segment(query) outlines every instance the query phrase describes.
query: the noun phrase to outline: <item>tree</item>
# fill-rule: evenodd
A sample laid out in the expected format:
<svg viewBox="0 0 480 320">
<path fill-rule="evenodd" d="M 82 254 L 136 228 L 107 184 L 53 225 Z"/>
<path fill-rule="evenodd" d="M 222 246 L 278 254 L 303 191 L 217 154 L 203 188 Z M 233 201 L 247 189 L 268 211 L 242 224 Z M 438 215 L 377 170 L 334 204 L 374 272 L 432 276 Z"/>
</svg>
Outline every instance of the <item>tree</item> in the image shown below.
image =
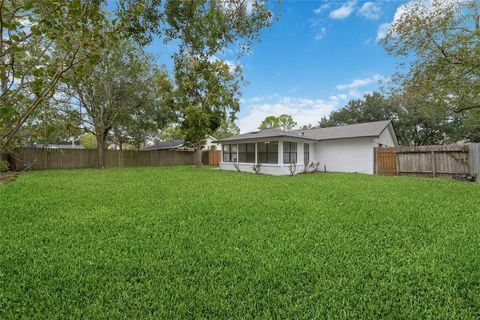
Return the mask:
<svg viewBox="0 0 480 320">
<path fill-rule="evenodd" d="M 278 117 L 274 116 L 267 116 L 260 124 L 258 128 L 258 129 L 263 130 L 265 129 L 280 128 Z"/>
<path fill-rule="evenodd" d="M 291 130 L 297 125 L 297 122 L 293 120 L 293 119 L 291 115 L 283 114 L 279 116 L 278 115 L 278 120 L 279 126 L 282 130 L 286 131 Z"/>
<path fill-rule="evenodd" d="M 154 139 L 158 142 L 167 141 L 182 139 L 184 139 L 181 129 L 179 125 L 170 125 L 161 130 L 160 134 Z"/>
<path fill-rule="evenodd" d="M 191 56 L 185 56 L 184 59 L 176 61 L 175 79 L 176 88 L 175 97 L 175 104 L 179 111 L 181 121 L 180 125 L 181 131 L 186 141 L 197 151 L 195 161 L 197 166 L 202 165 L 201 148 L 205 143 L 206 137 L 214 133 L 226 119 L 229 112 L 233 114 L 239 110 L 239 94 L 240 70 L 237 68 L 233 70 L 227 63 L 220 61 L 212 61 L 201 59 Z"/>
<path fill-rule="evenodd" d="M 59 143 L 65 143 L 66 141 L 70 141 L 81 134 L 80 123 L 78 119 L 71 117 L 66 114 L 59 113 L 54 104 L 49 102 L 44 104 L 42 107 L 33 112 L 29 118 L 17 133 L 15 141 L 22 143 L 40 143 L 44 144 Z"/>
<path fill-rule="evenodd" d="M 332 112 L 328 118 L 324 117 L 319 123 L 319 127 L 328 127 L 368 122 L 373 121 L 392 120 L 400 145 L 423 145 L 447 143 L 455 142 L 463 139 L 464 129 L 463 119 L 445 110 L 443 112 L 431 113 L 428 107 L 406 95 L 402 91 L 396 92 L 392 91 L 390 95 L 386 97 L 377 92 L 370 94 L 366 94 L 363 99 L 357 99 L 349 101 L 345 107 L 339 110 Z"/>
<path fill-rule="evenodd" d="M 169 101 L 171 94 L 171 84 L 165 72 L 157 69 L 152 58 L 136 45 L 130 42 L 124 42 L 115 46 L 95 68 L 90 74 L 75 76 L 69 84 L 74 99 L 79 102 L 78 108 L 85 111 L 83 121 L 88 124 L 85 128 L 95 135 L 97 140 L 98 159 L 97 166 L 102 169 L 105 164 L 105 152 L 107 139 L 112 129 L 125 130 L 126 134 L 132 136 L 132 127 L 145 129 L 147 122 L 153 121 L 155 126 L 160 126 L 165 123 L 169 113 L 166 109 L 170 108 Z M 67 108 L 71 105 L 73 101 L 68 101 Z"/>
<path fill-rule="evenodd" d="M 91 133 L 88 133 L 81 136 L 80 137 L 80 144 L 86 149 L 96 149 L 97 147 L 97 141 L 95 135 Z"/>
<path fill-rule="evenodd" d="M 170 80 L 167 76 L 167 72 L 164 68 L 160 69 L 154 66 L 152 60 L 152 75 L 149 79 L 149 89 L 145 91 L 144 102 L 141 107 L 135 108 L 129 112 L 124 112 L 119 115 L 113 126 L 112 131 L 113 140 L 119 147 L 121 151 L 124 144 L 129 144 L 138 149 L 148 140 L 154 139 L 158 131 L 164 127 L 169 122 L 174 119 L 174 115 L 172 111 L 173 101 L 170 96 L 172 92 L 172 85 Z"/>
<path fill-rule="evenodd" d="M 286 131 L 291 130 L 297 125 L 297 122 L 293 120 L 292 115 L 283 114 L 279 116 L 267 116 L 260 124 L 258 128 L 259 129 L 261 130 L 275 128 L 279 128 Z"/>
<path fill-rule="evenodd" d="M 217 139 L 223 139 L 229 137 L 235 136 L 240 134 L 240 130 L 238 126 L 237 126 L 232 118 L 229 118 L 222 122 L 222 123 L 218 129 L 214 132 L 213 136 Z"/>
<path fill-rule="evenodd" d="M 124 0 L 120 3 L 118 15 L 123 21 L 129 21 L 129 31 L 143 42 L 149 42 L 153 34 L 161 35 L 167 41 L 175 41 L 178 45 L 178 51 L 174 53 L 175 77 L 175 103 L 181 122 L 180 126 L 185 140 L 199 151 L 207 136 L 213 134 L 226 118 L 229 113 L 234 115 L 239 109 L 239 86 L 243 78 L 240 66 L 232 67 L 216 58 L 217 54 L 229 46 L 237 44 L 239 55 L 248 51 L 252 42 L 259 38 L 261 29 L 272 24 L 272 14 L 263 2 L 230 0 L 221 1 L 179 0 L 156 1 L 144 0 Z M 201 165 L 201 154 L 197 151 L 196 164 Z M 141 12 L 140 17 L 136 16 L 136 12 Z"/>
<path fill-rule="evenodd" d="M 166 41 L 176 41 L 179 46 L 179 51 L 174 54 L 181 56 L 188 51 L 197 57 L 210 58 L 230 45 L 237 44 L 241 52 L 248 51 L 252 42 L 259 38 L 261 29 L 269 26 L 273 21 L 272 13 L 262 1 L 214 0 L 168 0 L 164 1 L 154 0 L 120 0 L 118 5 L 117 16 L 125 23 L 130 35 L 143 44 L 151 42 L 153 35 L 157 35 Z"/>
<path fill-rule="evenodd" d="M 312 124 L 309 123 L 309 124 L 304 125 L 299 128 L 299 130 L 307 130 L 315 128 Z M 322 119 L 323 121 L 323 118 Z"/>
<path fill-rule="evenodd" d="M 5 153 L 9 146 L 33 114 L 39 109 L 43 107 L 56 91 L 61 80 L 70 76 L 73 70 L 80 73 L 91 65 L 96 63 L 99 51 L 106 41 L 114 41 L 119 33 L 113 32 L 106 32 L 104 27 L 112 25 L 102 8 L 101 4 L 90 1 L 75 0 L 66 2 L 50 1 L 1 1 L 0 8 L 0 154 Z"/>
<path fill-rule="evenodd" d="M 397 115 L 399 111 L 397 105 L 381 94 L 377 92 L 364 95 L 363 99 L 358 99 L 350 100 L 345 107 L 337 111 L 333 111 L 328 118 L 322 118 L 319 124 L 320 127 L 327 127 L 377 121 L 394 119 Z"/>
<path fill-rule="evenodd" d="M 441 1 L 435 0 L 430 3 L 426 1 L 416 1 L 403 6 L 403 13 L 398 15 L 394 23 L 390 26 L 383 44 L 389 54 L 413 58 L 407 73 L 398 73 L 396 77 L 396 84 L 400 87 L 407 99 L 416 103 L 418 108 L 423 108 L 425 113 L 429 113 L 429 118 L 435 118 L 436 113 L 460 119 L 467 132 L 468 139 L 474 140 L 480 133 L 480 84 L 478 80 L 480 76 L 480 23 L 478 1 Z"/>
</svg>

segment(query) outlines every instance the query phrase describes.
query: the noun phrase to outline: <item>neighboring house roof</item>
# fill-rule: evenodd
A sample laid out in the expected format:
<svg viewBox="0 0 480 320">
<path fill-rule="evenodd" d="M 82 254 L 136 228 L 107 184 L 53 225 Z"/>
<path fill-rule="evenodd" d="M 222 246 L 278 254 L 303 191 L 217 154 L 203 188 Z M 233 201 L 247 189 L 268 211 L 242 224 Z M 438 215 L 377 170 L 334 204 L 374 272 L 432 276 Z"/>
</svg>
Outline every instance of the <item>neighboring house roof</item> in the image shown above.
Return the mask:
<svg viewBox="0 0 480 320">
<path fill-rule="evenodd" d="M 153 150 L 168 149 L 172 149 L 176 148 L 181 147 L 184 145 L 184 140 L 182 139 L 178 139 L 170 141 L 162 142 L 153 145 L 147 146 L 143 149 L 146 150 Z"/>
<path fill-rule="evenodd" d="M 325 140 L 366 137 L 378 137 L 391 123 L 390 119 L 386 121 L 380 121 L 349 125 L 325 128 L 317 128 L 305 130 L 284 131 L 279 129 L 268 129 L 260 131 L 252 132 L 216 141 L 217 142 L 226 142 L 244 140 L 251 140 L 265 138 L 271 138 L 290 137 L 318 141 Z M 396 141 L 395 133 L 392 128 L 392 134 Z"/>
<path fill-rule="evenodd" d="M 61 144 L 47 144 L 36 143 L 32 144 L 29 144 L 24 146 L 25 148 L 48 149 L 83 149 L 85 148 L 81 145 Z"/>
</svg>

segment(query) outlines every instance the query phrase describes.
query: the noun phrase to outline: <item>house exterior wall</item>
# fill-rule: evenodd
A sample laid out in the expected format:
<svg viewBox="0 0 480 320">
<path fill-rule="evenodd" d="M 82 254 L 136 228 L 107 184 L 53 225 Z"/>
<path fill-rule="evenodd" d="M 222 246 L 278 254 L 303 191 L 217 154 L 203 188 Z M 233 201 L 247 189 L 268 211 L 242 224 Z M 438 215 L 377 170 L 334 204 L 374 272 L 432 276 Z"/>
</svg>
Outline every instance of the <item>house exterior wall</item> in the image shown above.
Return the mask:
<svg viewBox="0 0 480 320">
<path fill-rule="evenodd" d="M 205 144 L 202 149 L 209 150 L 213 148 L 214 149 L 218 149 L 219 147 L 220 146 L 215 143 L 212 142 L 216 140 L 212 137 L 207 137 Z"/>
<path fill-rule="evenodd" d="M 379 146 L 380 144 L 384 146 L 390 146 L 388 147 L 396 146 L 393 135 L 392 134 L 393 126 L 391 129 L 391 123 L 379 136 L 377 139 L 375 139 L 376 146 Z"/>
<path fill-rule="evenodd" d="M 304 156 L 304 142 L 295 141 L 295 139 L 269 139 L 272 141 L 278 141 L 278 160 L 277 164 L 261 164 L 261 173 L 265 174 L 276 175 L 290 175 L 290 164 L 283 164 L 283 144 L 284 140 L 286 141 L 297 142 L 297 157 L 296 170 L 295 174 L 302 172 L 304 168 L 304 162 L 303 164 Z M 238 162 L 238 169 L 243 172 L 254 172 L 253 168 L 258 160 L 258 143 L 262 143 L 269 140 L 263 139 L 256 141 L 248 141 L 248 143 L 256 143 L 256 152 L 255 163 L 244 163 Z M 220 170 L 229 170 L 236 171 L 237 169 L 235 163 L 229 162 L 223 162 L 223 144 L 219 146 L 221 151 L 221 160 L 222 160 L 219 164 Z M 311 158 L 312 156 L 312 150 L 310 150 Z M 313 145 L 314 141 L 310 144 Z M 229 143 L 232 144 L 237 144 L 235 143 Z"/>
<path fill-rule="evenodd" d="M 350 139 L 339 139 L 322 141 L 315 143 L 314 148 L 313 157 L 312 161 L 319 162 L 319 169 L 322 170 L 337 172 L 354 172 L 370 174 L 374 174 L 374 138 L 352 138 Z"/>
<path fill-rule="evenodd" d="M 289 164 L 283 164 L 283 141 L 288 141 L 297 142 L 297 156 L 296 173 L 301 173 L 304 169 L 304 146 L 307 142 L 310 146 L 310 161 L 319 162 L 318 170 L 324 170 L 332 172 L 353 172 L 369 174 L 374 174 L 374 147 L 378 147 L 380 144 L 384 146 L 396 146 L 391 129 L 387 127 L 378 137 L 369 137 L 351 138 L 317 141 L 312 141 L 289 139 L 270 139 L 273 141 L 278 141 L 278 164 L 261 164 L 261 173 L 275 175 L 286 175 L 290 174 L 290 168 Z M 219 165 L 221 170 L 237 170 L 234 163 L 228 162 L 223 162 L 223 146 L 219 146 L 222 151 L 222 160 Z M 254 163 L 238 163 L 238 167 L 240 171 L 253 172 Z M 249 141 L 247 142 L 263 143 L 266 139 L 255 141 Z M 256 152 L 255 163 L 259 160 Z M 257 144 L 255 149 L 259 150 Z"/>
<path fill-rule="evenodd" d="M 261 165 L 260 173 L 264 174 L 275 175 L 289 175 L 290 173 L 289 165 L 264 164 Z M 253 163 L 239 163 L 238 166 L 240 171 L 254 173 L 253 169 L 254 165 Z M 220 163 L 220 170 L 225 170 L 236 171 L 235 164 L 230 162 L 224 162 Z M 297 170 L 295 174 L 302 172 L 304 167 L 303 165 L 297 165 Z"/>
</svg>

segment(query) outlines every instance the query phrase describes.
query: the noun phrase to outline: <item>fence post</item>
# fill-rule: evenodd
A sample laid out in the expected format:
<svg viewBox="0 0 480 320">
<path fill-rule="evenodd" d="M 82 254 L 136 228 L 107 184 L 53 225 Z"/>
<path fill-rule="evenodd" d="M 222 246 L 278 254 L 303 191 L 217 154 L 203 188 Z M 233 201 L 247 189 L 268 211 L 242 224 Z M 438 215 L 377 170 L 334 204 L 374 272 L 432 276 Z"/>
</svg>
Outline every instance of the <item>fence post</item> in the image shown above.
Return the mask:
<svg viewBox="0 0 480 320">
<path fill-rule="evenodd" d="M 435 155 L 435 151 L 431 151 L 431 159 L 432 175 L 434 179 L 436 176 L 436 164 Z"/>
<path fill-rule="evenodd" d="M 477 144 L 469 144 L 468 147 L 469 167 L 470 175 L 475 176 L 477 182 L 480 182 L 480 143 L 475 143 Z"/>
<path fill-rule="evenodd" d="M 397 177 L 399 174 L 399 159 L 397 151 L 395 154 L 396 171 L 396 173 Z"/>
</svg>

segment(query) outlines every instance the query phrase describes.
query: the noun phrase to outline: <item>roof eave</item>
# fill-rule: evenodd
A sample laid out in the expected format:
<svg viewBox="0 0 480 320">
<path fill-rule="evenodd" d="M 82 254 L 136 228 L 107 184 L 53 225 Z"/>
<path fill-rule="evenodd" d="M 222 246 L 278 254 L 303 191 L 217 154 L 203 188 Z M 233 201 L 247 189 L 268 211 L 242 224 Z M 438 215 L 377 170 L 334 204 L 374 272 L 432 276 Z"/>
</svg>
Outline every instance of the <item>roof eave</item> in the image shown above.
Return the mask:
<svg viewBox="0 0 480 320">
<path fill-rule="evenodd" d="M 372 134 L 374 135 L 366 135 L 358 136 L 342 137 L 328 138 L 315 140 L 319 142 L 324 141 L 334 140 L 347 139 L 367 138 L 372 138 L 379 137 L 379 135 L 378 135 Z"/>
<path fill-rule="evenodd" d="M 296 137 L 298 136 L 279 135 L 275 135 L 277 136 L 259 137 L 252 137 L 236 139 L 225 140 L 221 140 L 211 141 L 214 143 L 226 143 L 231 142 L 250 141 L 261 140 L 265 139 L 282 138 L 288 138 L 305 140 L 314 141 L 318 141 L 318 140 L 301 136 Z"/>
</svg>

